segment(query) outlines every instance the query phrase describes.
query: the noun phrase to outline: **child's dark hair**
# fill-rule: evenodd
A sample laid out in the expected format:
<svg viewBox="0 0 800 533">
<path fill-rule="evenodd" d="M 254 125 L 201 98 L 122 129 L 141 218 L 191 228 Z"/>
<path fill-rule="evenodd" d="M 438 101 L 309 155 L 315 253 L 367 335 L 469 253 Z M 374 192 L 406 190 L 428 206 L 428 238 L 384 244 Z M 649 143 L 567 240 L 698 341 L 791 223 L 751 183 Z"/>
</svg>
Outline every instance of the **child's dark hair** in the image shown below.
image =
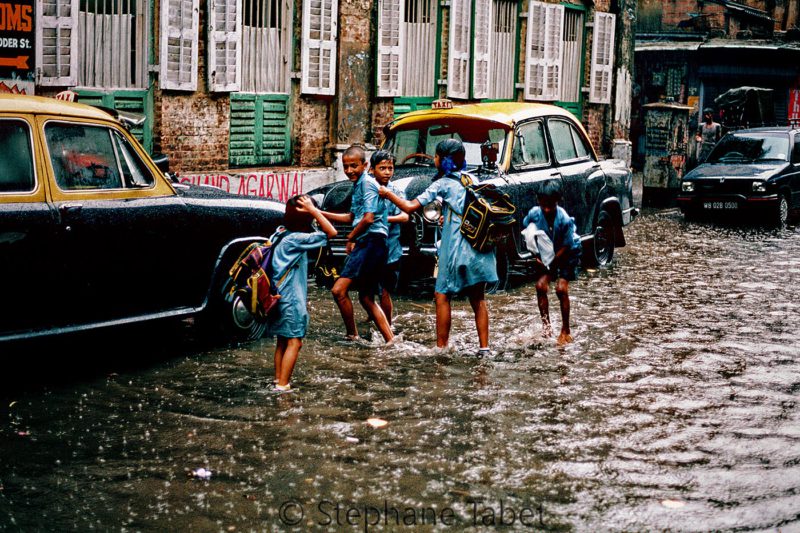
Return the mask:
<svg viewBox="0 0 800 533">
<path fill-rule="evenodd" d="M 540 189 L 536 192 L 537 198 L 552 198 L 558 202 L 562 197 L 562 189 L 560 181 L 556 180 L 549 180 L 544 183 Z"/>
<path fill-rule="evenodd" d="M 361 162 L 366 162 L 366 153 L 363 147 L 355 144 L 350 146 L 343 152 L 342 157 L 348 156 L 349 157 L 353 156 L 360 158 Z"/>
<path fill-rule="evenodd" d="M 305 195 L 296 195 L 288 199 L 285 209 L 283 220 L 283 224 L 288 231 L 304 232 L 308 233 L 312 231 L 312 224 L 314 220 L 313 216 L 309 213 L 298 210 L 300 207 L 298 199 Z M 308 197 L 315 206 L 317 205 L 313 198 Z"/>
<path fill-rule="evenodd" d="M 394 164 L 396 160 L 395 156 L 387 150 L 380 149 L 373 152 L 370 158 L 370 167 L 373 168 L 383 161 L 389 161 Z"/>
<path fill-rule="evenodd" d="M 438 143 L 436 147 L 436 154 L 440 159 L 440 174 L 447 174 L 456 171 L 463 170 L 466 166 L 466 152 L 462 142 L 457 139 L 446 139 Z"/>
</svg>

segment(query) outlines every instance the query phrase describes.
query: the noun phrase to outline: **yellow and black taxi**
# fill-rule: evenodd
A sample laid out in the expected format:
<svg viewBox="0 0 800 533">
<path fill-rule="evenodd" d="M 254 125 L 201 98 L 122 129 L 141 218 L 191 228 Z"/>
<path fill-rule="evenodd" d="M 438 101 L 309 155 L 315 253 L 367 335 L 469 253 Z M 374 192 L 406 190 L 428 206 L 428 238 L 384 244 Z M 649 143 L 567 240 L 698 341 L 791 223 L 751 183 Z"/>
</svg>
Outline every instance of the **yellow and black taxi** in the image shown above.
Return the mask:
<svg viewBox="0 0 800 533">
<path fill-rule="evenodd" d="M 791 212 L 800 208 L 800 129 L 791 127 L 764 127 L 738 130 L 725 135 L 717 144 L 704 162 L 684 176 L 676 201 L 686 217 L 690 218 L 702 215 L 731 215 L 737 217 L 748 217 L 755 221 L 778 225 L 785 224 Z"/>
<path fill-rule="evenodd" d="M 48 98 L 0 95 L 0 326 L 0 342 L 163 318 L 198 314 L 231 335 L 250 339 L 263 333 L 263 325 L 253 322 L 241 302 L 224 300 L 222 287 L 227 281 L 227 271 L 246 245 L 270 235 L 283 216 L 283 205 L 272 201 L 235 196 L 211 187 L 178 185 L 165 174 L 112 112 L 85 105 Z"/>
<path fill-rule="evenodd" d="M 615 248 L 626 245 L 622 228 L 633 220 L 637 213 L 633 203 L 631 170 L 621 160 L 599 160 L 581 123 L 568 111 L 554 105 L 510 102 L 481 103 L 455 106 L 446 100 L 434 102 L 433 109 L 413 112 L 400 116 L 385 127 L 385 140 L 381 148 L 391 151 L 396 157 L 396 170 L 391 182 L 412 200 L 430 184 L 436 173 L 433 161 L 436 145 L 444 139 L 455 138 L 461 140 L 466 149 L 467 171 L 475 182 L 492 183 L 510 196 L 516 207 L 517 224 L 508 243 L 497 253 L 499 284 L 489 289 L 503 289 L 507 283 L 511 264 L 532 259 L 521 236 L 523 218 L 536 203 L 536 192 L 548 181 L 559 180 L 563 193 L 562 205 L 575 220 L 586 250 L 585 256 L 590 264 L 603 265 L 612 260 Z M 437 225 L 436 216 L 431 221 L 416 213 L 401 235 L 405 253 L 400 271 L 407 281 L 433 275 L 432 258 L 436 255 Z M 352 185 L 348 182 L 338 182 L 310 192 L 327 210 L 344 212 L 349 209 Z M 344 255 L 344 243 L 334 242 L 331 251 L 333 256 Z"/>
</svg>

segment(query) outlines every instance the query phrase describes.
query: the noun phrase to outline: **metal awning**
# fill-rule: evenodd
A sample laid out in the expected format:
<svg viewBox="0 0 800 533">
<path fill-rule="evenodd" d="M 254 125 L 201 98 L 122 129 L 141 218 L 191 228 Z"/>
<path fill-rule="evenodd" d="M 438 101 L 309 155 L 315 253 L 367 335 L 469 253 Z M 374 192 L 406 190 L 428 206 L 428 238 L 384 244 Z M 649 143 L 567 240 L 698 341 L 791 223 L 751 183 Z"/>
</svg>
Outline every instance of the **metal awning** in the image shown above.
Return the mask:
<svg viewBox="0 0 800 533">
<path fill-rule="evenodd" d="M 700 42 L 662 41 L 636 41 L 634 51 L 637 52 L 651 52 L 674 51 L 695 51 L 704 43 Z"/>
</svg>

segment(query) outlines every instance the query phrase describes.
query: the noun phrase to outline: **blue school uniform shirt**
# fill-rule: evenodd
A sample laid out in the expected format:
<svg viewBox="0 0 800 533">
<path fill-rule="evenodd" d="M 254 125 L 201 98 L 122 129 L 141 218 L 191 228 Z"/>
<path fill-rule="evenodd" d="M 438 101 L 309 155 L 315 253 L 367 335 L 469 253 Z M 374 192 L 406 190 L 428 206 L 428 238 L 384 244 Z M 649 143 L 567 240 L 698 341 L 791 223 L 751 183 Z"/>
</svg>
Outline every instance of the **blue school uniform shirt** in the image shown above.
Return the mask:
<svg viewBox="0 0 800 533">
<path fill-rule="evenodd" d="M 269 335 L 290 338 L 301 338 L 305 337 L 309 320 L 307 305 L 307 275 L 308 261 L 307 252 L 325 245 L 327 241 L 326 233 L 317 231 L 311 233 L 291 232 L 283 237 L 274 250 L 271 263 L 270 277 L 276 285 L 277 293 L 282 297 L 278 301 L 278 312 L 268 320 Z M 285 229 L 281 227 L 269 240 L 273 240 Z"/>
<path fill-rule="evenodd" d="M 371 176 L 365 172 L 361 176 L 353 185 L 353 191 L 351 203 L 351 211 L 354 216 L 352 224 L 355 228 L 363 218 L 364 214 L 370 212 L 374 214 L 374 220 L 367 231 L 356 240 L 359 240 L 368 234 L 376 233 L 388 236 L 388 216 L 385 204 L 378 194 L 379 186 L 376 180 Z"/>
<path fill-rule="evenodd" d="M 483 282 L 490 283 L 498 281 L 494 249 L 484 253 L 476 251 L 460 232 L 461 218 L 466 197 L 466 189 L 461 183 L 459 173 L 455 172 L 444 176 L 432 182 L 430 186 L 416 198 L 423 207 L 438 197 L 442 198 L 444 222 L 442 229 L 441 245 L 438 251 L 438 273 L 434 291 L 439 293 L 453 295 L 468 287 Z"/>
<path fill-rule="evenodd" d="M 582 249 L 580 238 L 575 230 L 575 222 L 561 206 L 557 206 L 556 213 L 552 228 L 550 228 L 542 210 L 539 206 L 533 206 L 522 222 L 525 228 L 532 222 L 536 224 L 537 228 L 542 230 L 546 233 L 553 243 L 554 252 L 557 253 L 561 248 L 566 247 L 570 248 L 568 264 L 572 265 L 577 263 L 576 259 L 579 259 Z"/>
<path fill-rule="evenodd" d="M 401 223 L 390 223 L 389 226 L 387 241 L 387 264 L 395 263 L 401 259 L 403 252 L 402 246 L 400 242 L 401 228 Z M 387 213 L 387 222 L 389 216 L 399 215 L 402 211 L 390 200 L 384 197 Z M 398 190 L 390 183 L 385 187 L 396 194 L 400 194 Z"/>
</svg>

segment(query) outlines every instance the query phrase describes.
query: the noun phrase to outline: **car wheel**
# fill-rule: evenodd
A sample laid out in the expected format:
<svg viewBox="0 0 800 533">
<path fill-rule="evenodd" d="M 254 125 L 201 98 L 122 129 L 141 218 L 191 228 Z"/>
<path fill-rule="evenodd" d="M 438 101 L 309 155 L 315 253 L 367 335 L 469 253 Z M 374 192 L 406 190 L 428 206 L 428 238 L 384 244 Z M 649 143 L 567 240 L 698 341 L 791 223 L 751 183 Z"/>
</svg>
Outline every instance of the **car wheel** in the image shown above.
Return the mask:
<svg viewBox="0 0 800 533">
<path fill-rule="evenodd" d="M 607 212 L 603 212 L 600 216 L 593 235 L 591 251 L 591 259 L 594 266 L 604 266 L 610 263 L 613 258 L 615 246 L 615 227 L 612 218 Z"/>
<path fill-rule="evenodd" d="M 773 218 L 773 222 L 776 226 L 781 227 L 785 225 L 788 219 L 789 211 L 789 205 L 787 195 L 781 194 L 779 198 L 779 201 L 772 218 Z"/>
<path fill-rule="evenodd" d="M 256 340 L 262 337 L 266 331 L 267 323 L 256 320 L 249 311 L 244 301 L 237 294 L 229 295 L 233 280 L 227 275 L 227 269 L 223 271 L 225 275 L 222 281 L 212 293 L 211 300 L 207 309 L 199 318 L 198 324 L 202 333 L 239 342 Z"/>
<path fill-rule="evenodd" d="M 498 276 L 498 281 L 494 283 L 488 283 L 486 287 L 486 292 L 490 294 L 501 292 L 506 290 L 508 286 L 510 275 L 510 259 L 507 250 L 503 246 L 498 246 L 495 251 L 497 276 Z"/>
</svg>

